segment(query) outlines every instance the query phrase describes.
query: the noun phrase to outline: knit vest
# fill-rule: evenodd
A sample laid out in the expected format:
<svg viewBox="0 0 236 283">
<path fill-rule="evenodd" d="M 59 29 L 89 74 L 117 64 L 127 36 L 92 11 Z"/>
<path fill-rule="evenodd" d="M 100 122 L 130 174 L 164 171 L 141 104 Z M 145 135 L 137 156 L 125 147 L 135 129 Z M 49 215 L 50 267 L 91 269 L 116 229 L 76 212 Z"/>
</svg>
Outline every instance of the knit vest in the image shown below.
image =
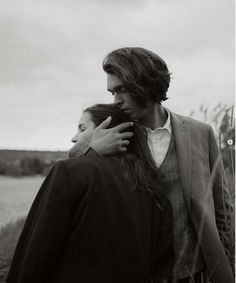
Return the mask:
<svg viewBox="0 0 236 283">
<path fill-rule="evenodd" d="M 197 234 L 195 230 L 191 220 L 188 214 L 183 193 L 183 190 L 180 178 L 176 149 L 173 132 L 172 134 L 170 144 L 167 153 L 163 162 L 160 167 L 160 172 L 164 175 L 168 185 L 166 190 L 167 196 L 172 206 L 173 218 L 174 244 L 176 259 L 174 270 L 174 277 L 180 279 L 190 276 L 203 269 L 204 267 L 204 263 L 197 240 Z"/>
</svg>

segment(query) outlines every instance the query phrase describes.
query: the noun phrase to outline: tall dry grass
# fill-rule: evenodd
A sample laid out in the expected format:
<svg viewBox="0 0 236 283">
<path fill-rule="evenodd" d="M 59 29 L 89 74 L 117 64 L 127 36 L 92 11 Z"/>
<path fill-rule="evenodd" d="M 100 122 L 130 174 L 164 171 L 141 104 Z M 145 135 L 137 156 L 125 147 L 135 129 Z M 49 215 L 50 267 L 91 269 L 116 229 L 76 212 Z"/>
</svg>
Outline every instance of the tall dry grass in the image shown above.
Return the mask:
<svg viewBox="0 0 236 283">
<path fill-rule="evenodd" d="M 21 232 L 22 231 L 25 220 L 25 218 L 21 218 L 15 222 L 8 223 L 7 225 L 0 229 L 0 283 L 4 283 L 5 282 L 12 259 L 17 242 Z"/>
<path fill-rule="evenodd" d="M 209 188 L 214 180 L 217 167 L 222 159 L 225 171 L 227 183 L 232 205 L 230 208 L 225 202 L 224 205 L 225 214 L 224 225 L 226 228 L 225 232 L 230 237 L 229 250 L 229 254 L 227 255 L 234 273 L 235 273 L 235 205 L 235 126 L 234 109 L 234 105 L 228 106 L 230 105 L 219 103 L 212 108 L 203 104 L 196 110 L 191 112 L 190 115 L 194 118 L 201 120 L 209 124 L 213 127 L 218 143 L 219 148 L 221 153 L 217 158 L 215 165 L 212 171 L 211 180 L 212 180 L 209 184 Z M 204 217 L 201 222 L 200 229 L 200 234 L 201 236 L 204 224 Z M 214 272 L 214 270 L 217 266 L 216 265 L 207 279 L 206 282 L 210 282 L 211 277 Z M 204 197 L 208 198 L 209 194 Z M 222 235 L 222 240 L 225 237 Z M 223 242 L 223 245 L 227 244 Z"/>
</svg>

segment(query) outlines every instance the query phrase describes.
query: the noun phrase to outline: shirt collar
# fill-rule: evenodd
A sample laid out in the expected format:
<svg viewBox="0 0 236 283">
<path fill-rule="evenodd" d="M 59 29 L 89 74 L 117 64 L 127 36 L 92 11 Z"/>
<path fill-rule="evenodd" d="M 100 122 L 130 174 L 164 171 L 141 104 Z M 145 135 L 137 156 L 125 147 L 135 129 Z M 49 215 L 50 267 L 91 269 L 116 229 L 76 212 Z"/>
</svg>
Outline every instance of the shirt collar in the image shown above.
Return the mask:
<svg viewBox="0 0 236 283">
<path fill-rule="evenodd" d="M 146 128 L 148 132 L 154 132 L 158 130 L 161 130 L 166 129 L 170 134 L 172 133 L 171 120 L 170 115 L 170 111 L 166 108 L 165 107 L 165 111 L 167 114 L 167 119 L 165 123 L 162 127 L 159 127 L 153 130 L 149 128 Z"/>
</svg>

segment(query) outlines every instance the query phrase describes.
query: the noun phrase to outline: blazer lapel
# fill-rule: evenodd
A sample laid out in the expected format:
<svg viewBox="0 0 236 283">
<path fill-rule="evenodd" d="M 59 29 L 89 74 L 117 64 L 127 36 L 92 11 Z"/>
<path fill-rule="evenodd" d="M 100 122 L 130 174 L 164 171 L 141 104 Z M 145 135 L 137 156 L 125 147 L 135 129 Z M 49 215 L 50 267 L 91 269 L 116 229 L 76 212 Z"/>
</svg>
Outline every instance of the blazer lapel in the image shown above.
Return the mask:
<svg viewBox="0 0 236 283">
<path fill-rule="evenodd" d="M 172 129 L 174 134 L 176 146 L 177 155 L 179 167 L 179 171 L 182 183 L 184 196 L 187 204 L 187 207 L 190 213 L 191 207 L 190 197 L 191 185 L 191 166 L 192 162 L 191 157 L 191 141 L 190 130 L 189 125 L 188 125 L 182 120 L 180 116 L 171 112 L 171 119 Z"/>
</svg>

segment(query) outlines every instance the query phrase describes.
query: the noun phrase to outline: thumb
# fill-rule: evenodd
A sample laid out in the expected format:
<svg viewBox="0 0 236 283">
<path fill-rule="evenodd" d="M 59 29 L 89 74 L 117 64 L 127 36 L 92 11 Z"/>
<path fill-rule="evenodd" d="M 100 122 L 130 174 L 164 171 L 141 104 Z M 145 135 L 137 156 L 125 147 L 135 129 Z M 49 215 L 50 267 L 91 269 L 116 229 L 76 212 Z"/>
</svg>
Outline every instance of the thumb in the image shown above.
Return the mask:
<svg viewBox="0 0 236 283">
<path fill-rule="evenodd" d="M 97 128 L 102 129 L 104 129 L 108 127 L 111 122 L 112 118 L 110 115 L 109 117 L 102 122 L 98 127 L 97 125 Z"/>
</svg>

